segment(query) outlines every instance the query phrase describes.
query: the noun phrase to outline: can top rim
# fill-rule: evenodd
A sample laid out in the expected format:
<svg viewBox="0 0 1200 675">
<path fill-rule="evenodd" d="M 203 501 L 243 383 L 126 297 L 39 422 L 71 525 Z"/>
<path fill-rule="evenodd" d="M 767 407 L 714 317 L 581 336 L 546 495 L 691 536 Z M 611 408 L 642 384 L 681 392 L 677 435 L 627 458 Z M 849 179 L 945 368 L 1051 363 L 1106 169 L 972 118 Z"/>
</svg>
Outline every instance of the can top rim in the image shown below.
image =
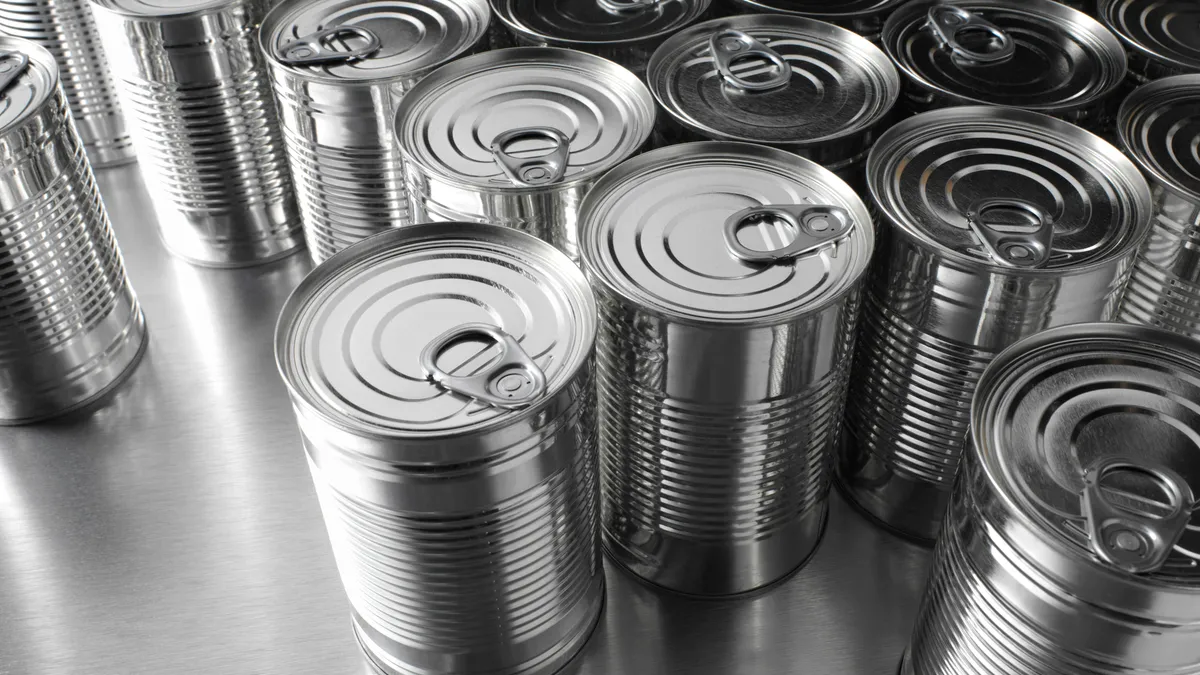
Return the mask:
<svg viewBox="0 0 1200 675">
<path fill-rule="evenodd" d="M 1131 26 L 1143 26 L 1143 21 L 1128 22 L 1123 18 L 1131 7 L 1136 9 L 1138 4 L 1146 0 L 1100 0 L 1097 15 L 1100 21 L 1124 43 L 1127 48 L 1155 61 L 1190 71 L 1200 70 L 1200 44 L 1188 45 L 1182 43 L 1178 46 L 1189 48 L 1192 55 L 1179 50 L 1171 51 L 1172 45 L 1160 42 L 1157 48 L 1141 38 L 1154 39 L 1149 35 L 1134 35 Z M 1144 9 L 1159 8 L 1173 9 L 1177 5 L 1187 9 L 1194 9 L 1195 5 L 1189 0 L 1169 0 L 1165 3 L 1161 0 L 1156 0 Z M 1169 37 L 1169 32 L 1162 36 Z M 1200 35 L 1200 30 L 1195 34 Z"/>
<path fill-rule="evenodd" d="M 909 0 L 871 0 L 845 1 L 840 4 L 853 6 L 840 11 L 829 7 L 831 3 L 827 0 L 733 0 L 739 5 L 755 8 L 773 13 L 800 16 L 829 21 L 840 21 L 886 14 Z M 864 5 L 858 8 L 854 5 Z"/>
<path fill-rule="evenodd" d="M 1189 105 L 1200 112 L 1200 73 L 1169 77 L 1156 80 L 1140 87 L 1130 94 L 1123 103 L 1118 114 L 1118 132 L 1122 145 L 1137 164 L 1156 181 L 1183 198 L 1193 201 L 1200 201 L 1200 175 L 1188 171 L 1182 164 L 1183 159 L 1172 152 L 1168 137 L 1174 129 L 1159 128 L 1162 133 L 1161 146 L 1156 140 L 1152 146 L 1151 128 L 1161 116 L 1167 113 L 1172 105 Z M 1197 136 L 1185 140 L 1196 141 Z"/>
<path fill-rule="evenodd" d="M 580 46 L 587 47 L 610 45 L 634 45 L 647 42 L 653 42 L 671 35 L 703 15 L 708 9 L 713 0 L 662 0 L 664 4 L 677 2 L 685 5 L 687 9 L 678 19 L 658 27 L 645 21 L 632 21 L 640 14 L 631 14 L 631 20 L 624 23 L 631 28 L 642 29 L 644 25 L 650 25 L 652 30 L 645 32 L 632 31 L 630 35 L 610 35 L 609 32 L 622 29 L 608 26 L 594 38 L 577 36 L 569 37 L 546 30 L 539 30 L 526 24 L 516 13 L 518 0 L 489 0 L 493 14 L 510 30 L 525 37 L 545 42 L 551 46 L 567 48 Z M 594 26 L 583 26 L 594 31 Z"/>
<path fill-rule="evenodd" d="M 165 20 L 192 17 L 222 11 L 242 3 L 246 0 L 177 0 L 179 6 L 155 6 L 140 0 L 91 0 L 93 6 L 103 11 L 129 18 L 149 20 Z"/>
<path fill-rule="evenodd" d="M 0 135 L 5 135 L 21 127 L 30 117 L 34 116 L 45 102 L 52 97 L 59 87 L 60 75 L 57 63 L 49 51 L 31 40 L 0 35 L 0 52 L 11 52 L 26 57 L 29 61 L 24 71 L 15 78 L 0 94 Z M 22 107 L 14 110 L 14 101 Z"/>
</svg>

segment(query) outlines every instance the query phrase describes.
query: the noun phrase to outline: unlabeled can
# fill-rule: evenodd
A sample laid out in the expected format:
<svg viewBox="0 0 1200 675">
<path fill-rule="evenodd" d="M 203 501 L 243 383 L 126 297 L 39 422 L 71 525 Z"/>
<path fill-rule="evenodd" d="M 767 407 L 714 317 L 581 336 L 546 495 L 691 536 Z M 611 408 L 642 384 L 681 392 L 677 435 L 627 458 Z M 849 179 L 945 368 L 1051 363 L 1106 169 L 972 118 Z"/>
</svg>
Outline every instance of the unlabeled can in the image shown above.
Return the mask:
<svg viewBox="0 0 1200 675">
<path fill-rule="evenodd" d="M 791 15 L 833 23 L 853 31 L 877 44 L 882 27 L 889 14 L 903 4 L 906 0 L 723 0 L 728 13 L 737 14 L 750 12 L 759 13 Z"/>
<path fill-rule="evenodd" d="M 60 78 L 80 137 L 93 167 L 98 168 L 128 163 L 136 158 L 120 107 L 88 0 L 6 0 L 0 3 L 0 31 L 8 35 L 37 42 L 54 56 L 59 67 Z"/>
<path fill-rule="evenodd" d="M 887 56 L 866 40 L 848 30 L 824 22 L 791 16 L 746 15 L 701 23 L 672 37 L 654 54 L 646 80 L 665 114 L 660 123 L 664 138 L 677 142 L 687 140 L 732 140 L 770 145 L 811 159 L 837 173 L 855 187 L 861 187 L 863 166 L 870 146 L 886 123 L 900 93 L 900 78 Z"/>
<path fill-rule="evenodd" d="M 122 259 L 83 147 L 72 121 L 53 55 L 33 42 L 0 36 L 0 223 L 0 327 L 0 425 L 33 422 L 77 409 L 101 397 L 132 371 L 146 344 L 143 314 L 127 279 Z"/>
<path fill-rule="evenodd" d="M 265 0 L 179 0 L 157 5 L 154 0 L 94 0 L 93 9 L 137 149 L 142 175 L 151 193 L 163 241 L 171 252 L 195 264 L 222 267 L 253 265 L 283 257 L 304 246 L 303 233 L 263 58 L 256 44 L 258 27 L 266 8 Z"/>
<path fill-rule="evenodd" d="M 317 263 L 356 241 L 389 228 L 410 224 L 403 169 L 391 128 L 397 102 L 417 81 L 440 65 L 483 47 L 491 13 L 485 0 L 431 0 L 418 4 L 402 0 L 377 0 L 365 3 L 354 0 L 285 0 L 266 16 L 258 40 L 270 67 L 275 96 L 310 255 Z"/>
<path fill-rule="evenodd" d="M 723 595 L 746 592 L 777 581 L 798 568 L 817 549 L 827 516 L 829 488 L 859 305 L 859 289 L 873 251 L 874 233 L 866 207 L 848 185 L 820 166 L 784 151 L 742 143 L 708 142 L 672 146 L 643 154 L 608 173 L 586 198 L 580 219 L 583 266 L 597 293 L 601 316 L 597 352 L 601 449 L 602 519 L 608 550 L 616 560 L 651 583 L 688 594 Z"/>
<path fill-rule="evenodd" d="M 1200 672 L 1200 518 L 1196 510 L 1200 486 L 1200 343 L 1151 328 L 1110 323 L 1062 327 L 1025 340 L 999 356 L 982 379 L 972 407 L 971 439 L 945 527 L 936 549 L 931 578 L 901 675 L 1194 675 Z"/>
<path fill-rule="evenodd" d="M 564 255 L 530 235 L 481 223 L 417 224 L 376 235 L 336 254 L 308 275 L 285 305 L 276 332 L 276 358 L 293 402 L 338 567 L 352 607 L 356 632 L 372 663 L 392 675 L 550 674 L 562 667 L 588 638 L 603 606 L 604 581 L 597 530 L 596 431 L 591 365 L 596 327 L 596 302 L 582 274 Z"/>
<path fill-rule="evenodd" d="M 1194 0 L 1097 0 L 1096 16 L 1122 40 L 1128 51 L 1130 76 L 1138 83 L 1180 74 L 1200 73 L 1200 5 Z"/>
<path fill-rule="evenodd" d="M 933 539 L 938 532 L 958 466 L 968 424 L 971 396 L 985 367 L 998 352 L 1024 337 L 1058 325 L 1112 319 L 1138 250 L 1149 230 L 1151 195 L 1136 167 L 1109 144 L 1075 126 L 1041 114 L 1005 108 L 964 107 L 924 113 L 899 124 L 881 137 L 868 159 L 868 185 L 879 212 L 881 245 L 867 290 L 850 394 L 840 480 L 851 501 L 883 524 L 918 539 Z"/>
<path fill-rule="evenodd" d="M 565 49 L 525 47 L 493 51 L 465 58 L 440 68 L 416 86 L 401 100 L 394 127 L 405 166 L 413 222 L 469 221 L 494 223 L 535 234 L 577 259 L 576 215 L 584 194 L 604 172 L 642 149 L 653 131 L 656 105 L 646 86 L 628 70 L 598 56 Z"/>
</svg>

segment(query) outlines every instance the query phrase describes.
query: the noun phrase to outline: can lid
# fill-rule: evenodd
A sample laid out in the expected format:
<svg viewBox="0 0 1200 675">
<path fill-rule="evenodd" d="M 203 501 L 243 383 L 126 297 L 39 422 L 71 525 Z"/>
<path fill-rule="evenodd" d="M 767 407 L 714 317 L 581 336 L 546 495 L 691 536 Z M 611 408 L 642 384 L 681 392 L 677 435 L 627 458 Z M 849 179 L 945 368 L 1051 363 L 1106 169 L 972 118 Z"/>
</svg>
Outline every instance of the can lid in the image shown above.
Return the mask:
<svg viewBox="0 0 1200 675">
<path fill-rule="evenodd" d="M 355 433 L 394 438 L 419 438 L 473 432 L 505 425 L 549 399 L 569 383 L 590 358 L 596 328 L 595 301 L 583 275 L 565 255 L 533 237 L 512 229 L 482 224 L 442 223 L 414 225 L 382 234 L 345 249 L 322 264 L 302 283 L 285 305 L 276 333 L 276 356 L 282 376 L 295 397 L 333 424 Z"/>
<path fill-rule="evenodd" d="M 1124 81 L 1128 62 L 1121 42 L 1092 17 L 1051 0 L 922 0 L 907 4 L 892 14 L 883 28 L 882 47 L 904 73 L 920 85 L 967 102 L 1001 105 L 1058 113 L 1086 106 L 1112 93 Z"/>
<path fill-rule="evenodd" d="M 270 11 L 263 22 L 259 37 L 264 51 L 271 60 L 311 76 L 339 80 L 383 80 L 417 75 L 447 62 L 468 51 L 484 37 L 490 20 L 490 12 L 486 0 L 425 0 L 420 3 L 392 0 L 357 1 L 353 0 L 287 0 Z"/>
<path fill-rule="evenodd" d="M 1135 51 L 1156 61 L 1191 71 L 1200 71 L 1200 5 L 1193 0 L 1100 0 L 1097 16 Z"/>
<path fill-rule="evenodd" d="M 983 376 L 972 407 L 972 451 L 985 470 L 991 485 L 1016 514 L 1036 529 L 1079 549 L 1082 555 L 1109 568 L 1195 588 L 1200 586 L 1200 516 L 1196 512 L 1200 481 L 1200 343 L 1153 328 L 1112 323 L 1076 325 L 1050 330 L 1021 342 L 1000 354 Z"/>
<path fill-rule="evenodd" d="M 1112 146 L 1076 126 L 1042 114 L 1009 108 L 975 106 L 944 109 L 918 115 L 897 125 L 880 137 L 867 160 L 868 186 L 881 211 L 894 227 L 946 256 L 962 258 L 969 264 L 1031 272 L 1076 269 L 1106 262 L 1130 254 L 1148 232 L 1152 203 L 1148 186 L 1136 166 Z"/>
<path fill-rule="evenodd" d="M 584 200 L 579 217 L 581 248 L 585 271 L 612 291 L 645 308 L 685 322 L 744 325 L 782 323 L 829 304 L 854 289 L 867 268 L 873 250 L 874 238 L 869 212 L 854 192 L 830 171 L 787 152 L 761 146 L 727 142 L 701 142 L 666 147 L 631 159 L 601 179 Z"/>
<path fill-rule="evenodd" d="M 851 31 L 823 22 L 793 16 L 749 15 L 704 22 L 674 35 L 656 51 L 649 65 L 647 77 L 652 92 L 665 111 L 689 129 L 711 138 L 767 143 L 816 144 L 869 130 L 888 114 L 899 95 L 900 79 L 888 58 L 869 42 Z"/>
<path fill-rule="evenodd" d="M 736 0 L 739 4 L 756 7 L 773 12 L 799 15 L 829 21 L 840 21 L 862 17 L 886 14 L 905 2 L 907 0 Z"/>
<path fill-rule="evenodd" d="M 699 19 L 708 9 L 711 0 L 491 0 L 493 12 L 509 29 L 521 35 L 557 46 L 612 44 L 648 40 L 669 35 Z"/>
<path fill-rule="evenodd" d="M 1119 116 L 1118 130 L 1122 143 L 1132 158 L 1155 180 L 1192 201 L 1200 200 L 1200 117 L 1200 73 L 1160 79 L 1137 89 L 1123 103 Z"/>
<path fill-rule="evenodd" d="M 564 49 L 528 47 L 493 51 L 468 57 L 438 69 L 408 92 L 398 106 L 395 127 L 398 144 L 405 160 L 449 182 L 495 191 L 542 189 L 593 178 L 638 151 L 652 133 L 655 119 L 654 99 L 643 83 L 629 71 L 598 56 Z"/>
<path fill-rule="evenodd" d="M 237 5 L 241 0 L 91 0 L 95 6 L 120 15 L 138 18 L 152 19 L 178 17 L 204 13 L 213 10 L 218 10 Z"/>
<path fill-rule="evenodd" d="M 51 54 L 38 44 L 24 39 L 0 36 L 0 135 L 17 127 L 40 108 L 55 93 L 59 80 L 59 73 L 57 65 Z"/>
</svg>

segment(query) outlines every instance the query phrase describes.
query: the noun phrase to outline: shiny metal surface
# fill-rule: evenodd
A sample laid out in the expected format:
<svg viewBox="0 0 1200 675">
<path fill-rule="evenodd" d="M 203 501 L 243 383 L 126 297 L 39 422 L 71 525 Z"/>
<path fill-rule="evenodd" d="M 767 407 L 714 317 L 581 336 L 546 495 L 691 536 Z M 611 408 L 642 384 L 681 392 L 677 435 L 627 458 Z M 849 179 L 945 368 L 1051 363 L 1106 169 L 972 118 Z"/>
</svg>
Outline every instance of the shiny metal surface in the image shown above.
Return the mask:
<svg viewBox="0 0 1200 675">
<path fill-rule="evenodd" d="M 130 125 L 145 180 L 152 186 L 160 234 L 170 251 L 196 264 L 225 267 L 252 265 L 290 255 L 305 244 L 263 56 L 256 46 L 256 32 L 268 4 L 263 0 L 203 0 L 157 4 L 138 0 L 94 0 L 94 13 Z"/>
<path fill-rule="evenodd" d="M 1124 42 L 1129 54 L 1131 76 L 1140 83 L 1168 76 L 1200 72 L 1200 5 L 1190 0 L 1096 0 L 1096 16 Z"/>
<path fill-rule="evenodd" d="M 889 14 L 903 4 L 906 0 L 725 0 L 724 5 L 731 14 L 758 12 L 773 14 L 787 14 L 825 21 L 847 28 L 874 42 L 878 42 L 881 29 Z"/>
</svg>

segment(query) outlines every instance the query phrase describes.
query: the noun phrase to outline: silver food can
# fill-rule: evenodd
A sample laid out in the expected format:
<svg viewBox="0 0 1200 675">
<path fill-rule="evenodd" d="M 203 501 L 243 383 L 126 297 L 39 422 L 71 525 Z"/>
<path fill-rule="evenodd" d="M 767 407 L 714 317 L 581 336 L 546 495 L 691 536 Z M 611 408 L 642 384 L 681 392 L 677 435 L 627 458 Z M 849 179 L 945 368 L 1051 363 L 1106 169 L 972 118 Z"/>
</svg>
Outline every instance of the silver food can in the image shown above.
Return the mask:
<svg viewBox="0 0 1200 675">
<path fill-rule="evenodd" d="M 824 168 L 784 151 L 741 143 L 706 142 L 672 146 L 643 154 L 607 174 L 587 197 L 581 213 L 583 266 L 597 293 L 601 316 L 597 350 L 601 451 L 602 519 L 608 550 L 617 561 L 651 583 L 688 594 L 725 595 L 750 591 L 781 579 L 802 565 L 818 547 L 828 510 L 828 495 L 859 306 L 859 290 L 873 251 L 874 234 L 867 208 L 848 185 Z"/>
<path fill-rule="evenodd" d="M 664 138 L 676 142 L 688 140 L 729 140 L 764 144 L 786 150 L 822 164 L 856 187 L 861 187 L 863 167 L 869 148 L 887 122 L 900 93 L 900 77 L 885 54 L 862 37 L 831 24 L 793 16 L 747 15 L 705 22 L 672 36 L 652 57 L 647 79 L 651 90 L 665 114 L 660 123 Z"/>
<path fill-rule="evenodd" d="M 730 14 L 757 13 L 791 15 L 833 23 L 853 31 L 877 44 L 886 18 L 906 1 L 904 0 L 725 0 L 725 6 Z"/>
<path fill-rule="evenodd" d="M 142 312 L 127 278 L 122 258 L 61 86 L 55 60 L 48 51 L 30 41 L 0 37 L 0 210 L 4 223 L 0 237 L 0 326 L 0 425 L 34 422 L 85 406 L 115 387 L 135 367 L 147 340 Z"/>
<path fill-rule="evenodd" d="M 59 67 L 60 79 L 69 103 L 78 133 L 93 167 L 98 168 L 128 163 L 136 158 L 120 107 L 112 78 L 88 0 L 6 0 L 0 4 L 0 33 L 37 42 L 54 56 Z"/>
<path fill-rule="evenodd" d="M 840 480 L 851 501 L 883 524 L 918 539 L 933 539 L 940 528 L 968 426 L 971 397 L 985 368 L 998 352 L 1027 336 L 1058 325 L 1112 319 L 1140 245 L 1150 230 L 1151 202 L 1148 186 L 1134 165 L 1109 144 L 1075 126 L 1041 114 L 1005 108 L 969 107 L 930 112 L 908 119 L 882 136 L 868 159 L 868 186 L 879 211 L 881 244 L 866 295 L 846 419 Z"/>
<path fill-rule="evenodd" d="M 1200 73 L 1200 6 L 1193 0 L 1097 0 L 1096 16 L 1116 34 L 1126 46 L 1129 57 L 1129 71 L 1132 78 L 1139 83 L 1180 74 Z"/>
<path fill-rule="evenodd" d="M 931 577 L 901 675 L 1130 675 L 1134 673 L 1193 675 L 1200 672 L 1200 523 L 1196 508 L 1200 489 L 1200 343 L 1151 328 L 1110 323 L 1069 326 L 1042 333 L 1001 354 L 983 376 L 972 407 L 971 440 L 945 528 L 938 542 Z"/>
<path fill-rule="evenodd" d="M 286 256 L 304 246 L 303 233 L 263 58 L 256 44 L 257 30 L 267 4 L 261 0 L 181 0 L 164 5 L 145 0 L 94 0 L 93 9 L 138 153 L 141 173 L 151 193 L 163 241 L 171 252 L 195 264 L 220 267 L 253 265 Z"/>
<path fill-rule="evenodd" d="M 486 0 L 432 0 L 419 4 L 398 0 L 364 3 L 353 0 L 288 0 L 276 6 L 265 18 L 258 39 L 269 66 L 285 142 L 310 254 L 317 263 L 349 245 L 378 232 L 411 223 L 402 165 L 391 127 L 397 103 L 414 84 L 438 66 L 482 47 L 491 15 Z"/>
<path fill-rule="evenodd" d="M 356 633 L 370 660 L 389 675 L 551 674 L 561 667 L 587 642 L 604 602 L 604 581 L 597 528 L 596 430 L 591 365 L 596 328 L 596 304 L 585 278 L 569 259 L 545 243 L 520 232 L 480 223 L 418 224 L 376 235 L 331 257 L 304 280 L 284 306 L 276 333 L 276 359 L 291 395 L 337 564 L 351 604 Z"/>
<path fill-rule="evenodd" d="M 915 0 L 893 13 L 883 29 L 882 47 L 900 68 L 905 80 L 904 105 L 912 114 L 955 105 L 983 104 L 1020 108 L 1056 116 L 1101 134 L 1111 130 L 1127 68 L 1126 53 L 1117 37 L 1088 15 L 1051 0 Z"/>
<path fill-rule="evenodd" d="M 656 105 L 646 86 L 628 70 L 594 55 L 564 49 L 527 47 L 494 51 L 462 59 L 439 69 L 419 83 L 401 100 L 394 127 L 405 167 L 413 222 L 471 221 L 497 224 L 537 235 L 577 260 L 577 210 L 585 193 L 605 171 L 641 150 L 653 132 Z"/>
</svg>

